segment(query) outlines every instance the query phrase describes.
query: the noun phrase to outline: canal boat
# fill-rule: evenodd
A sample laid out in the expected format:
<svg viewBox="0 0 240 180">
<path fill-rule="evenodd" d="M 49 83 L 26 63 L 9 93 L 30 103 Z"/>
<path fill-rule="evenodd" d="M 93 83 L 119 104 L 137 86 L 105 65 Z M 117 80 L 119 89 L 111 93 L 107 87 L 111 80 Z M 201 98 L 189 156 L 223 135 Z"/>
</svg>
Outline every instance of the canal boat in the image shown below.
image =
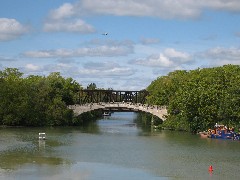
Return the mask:
<svg viewBox="0 0 240 180">
<path fill-rule="evenodd" d="M 227 127 L 223 125 L 219 125 L 217 123 L 214 127 L 214 129 L 209 129 L 207 133 L 207 137 L 209 138 L 218 139 L 226 139 L 239 140 L 240 138 L 240 134 L 235 132 L 234 133 L 234 128 L 227 128 Z"/>
<path fill-rule="evenodd" d="M 209 134 L 208 132 L 204 131 L 202 132 L 197 133 L 199 134 L 201 138 L 208 138 Z"/>
</svg>

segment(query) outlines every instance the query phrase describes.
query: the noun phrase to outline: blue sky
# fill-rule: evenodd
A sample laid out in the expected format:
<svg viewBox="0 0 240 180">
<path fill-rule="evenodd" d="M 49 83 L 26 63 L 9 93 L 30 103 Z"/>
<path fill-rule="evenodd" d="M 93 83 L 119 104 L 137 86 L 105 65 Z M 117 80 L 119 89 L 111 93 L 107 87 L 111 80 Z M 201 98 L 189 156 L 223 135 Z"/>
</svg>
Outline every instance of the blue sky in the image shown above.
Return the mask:
<svg viewBox="0 0 240 180">
<path fill-rule="evenodd" d="M 116 90 L 140 90 L 145 88 L 158 77 L 165 75 L 174 70 L 189 70 L 199 68 L 221 66 L 227 64 L 240 64 L 240 0 L 202 0 L 198 1 L 192 0 L 125 0 L 41 0 L 1 0 L 0 13 L 0 70 L 7 68 L 17 68 L 26 75 L 47 75 L 52 72 L 60 72 L 63 77 L 71 77 L 85 87 L 91 83 L 96 83 L 98 88 L 112 88 Z"/>
</svg>

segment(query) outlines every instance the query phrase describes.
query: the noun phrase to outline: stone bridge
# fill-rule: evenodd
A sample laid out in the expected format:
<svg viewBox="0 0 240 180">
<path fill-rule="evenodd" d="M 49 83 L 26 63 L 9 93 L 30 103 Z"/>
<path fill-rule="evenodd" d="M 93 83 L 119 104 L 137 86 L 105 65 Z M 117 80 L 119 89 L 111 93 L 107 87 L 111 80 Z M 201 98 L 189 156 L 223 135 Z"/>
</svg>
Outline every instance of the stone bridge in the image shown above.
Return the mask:
<svg viewBox="0 0 240 180">
<path fill-rule="evenodd" d="M 136 112 L 140 111 L 150 113 L 158 117 L 164 121 L 165 119 L 166 121 L 167 111 L 167 110 L 165 106 L 151 106 L 144 104 L 136 103 L 138 104 L 130 103 L 123 103 L 125 102 L 120 103 L 116 102 L 117 103 L 91 103 L 80 105 L 72 105 L 68 107 L 71 109 L 73 109 L 74 112 L 77 116 L 83 113 L 99 109 L 101 109 L 104 111 L 122 111 L 120 112 L 127 111 L 131 111 Z"/>
</svg>

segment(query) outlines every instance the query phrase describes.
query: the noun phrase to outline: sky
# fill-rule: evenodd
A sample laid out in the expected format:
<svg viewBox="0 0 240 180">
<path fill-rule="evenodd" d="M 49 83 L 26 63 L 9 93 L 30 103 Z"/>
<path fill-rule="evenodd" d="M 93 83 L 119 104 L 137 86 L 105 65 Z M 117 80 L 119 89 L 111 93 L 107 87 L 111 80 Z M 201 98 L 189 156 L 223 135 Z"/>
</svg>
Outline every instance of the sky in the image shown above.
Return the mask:
<svg viewBox="0 0 240 180">
<path fill-rule="evenodd" d="M 91 83 L 95 83 L 98 88 L 120 90 L 141 90 L 147 88 L 152 81 L 175 70 L 189 70 L 233 64 L 240 65 L 240 0 L 119 0 L 0 0 L 0 70 L 7 68 L 18 68 L 25 76 L 32 75 L 48 76 L 51 72 L 59 72 L 64 77 L 71 77 L 85 88 Z"/>
</svg>

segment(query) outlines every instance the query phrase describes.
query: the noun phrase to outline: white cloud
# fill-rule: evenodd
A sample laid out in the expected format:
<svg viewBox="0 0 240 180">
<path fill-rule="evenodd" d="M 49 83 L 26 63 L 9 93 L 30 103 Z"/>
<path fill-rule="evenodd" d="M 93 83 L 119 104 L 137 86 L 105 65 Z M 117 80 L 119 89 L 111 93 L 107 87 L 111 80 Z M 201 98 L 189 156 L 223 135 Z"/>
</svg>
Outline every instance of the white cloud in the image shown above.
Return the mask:
<svg viewBox="0 0 240 180">
<path fill-rule="evenodd" d="M 240 49 L 238 48 L 226 48 L 219 47 L 215 48 L 208 50 L 206 54 L 207 56 L 212 58 L 215 59 L 222 59 L 235 60 L 239 60 L 240 62 Z"/>
<path fill-rule="evenodd" d="M 199 54 L 198 53 L 198 57 L 204 59 L 204 60 L 208 60 L 209 64 L 209 65 L 214 66 L 219 66 L 227 64 L 240 64 L 240 48 L 232 47 L 231 48 L 215 47 L 217 48 L 213 48 Z"/>
<path fill-rule="evenodd" d="M 91 77 L 91 78 L 95 77 L 99 78 L 108 77 L 112 77 L 117 76 L 115 77 L 124 76 L 128 76 L 126 77 L 133 75 L 134 73 L 135 72 L 131 69 L 127 67 L 114 67 L 116 68 L 102 70 L 96 69 L 83 69 L 79 70 L 79 74 L 77 74 L 81 77 L 87 77 L 87 78 Z"/>
<path fill-rule="evenodd" d="M 81 7 L 86 10 L 84 11 L 90 12 L 93 14 L 108 14 L 120 16 L 147 16 L 165 18 L 194 17 L 198 15 L 200 11 L 196 10 L 190 10 L 193 9 L 193 3 L 186 2 L 182 0 L 178 3 L 175 1 L 164 0 L 160 1 L 152 0 L 144 1 L 146 0 L 107 0 L 103 1 L 99 0 L 84 0 L 82 1 L 82 5 Z M 187 9 L 186 5 L 190 6 Z"/>
<path fill-rule="evenodd" d="M 191 57 L 188 53 L 177 51 L 176 50 L 172 48 L 167 48 L 169 49 L 165 49 L 164 54 L 167 57 L 173 61 L 177 61 L 181 63 L 185 63 L 191 61 Z"/>
<path fill-rule="evenodd" d="M 86 33 L 91 33 L 95 32 L 95 31 L 94 27 L 86 23 L 82 20 L 81 19 L 77 19 L 75 20 L 65 20 L 51 21 L 47 21 L 44 25 L 43 30 L 46 32 L 61 32 L 61 31 L 65 32 L 69 32 Z"/>
<path fill-rule="evenodd" d="M 218 10 L 232 12 L 240 12 L 240 4 L 239 0 L 210 0 L 203 0 L 199 1 L 191 0 L 147 0 L 103 0 L 79 0 L 74 3 L 65 3 L 59 7 L 50 11 L 46 21 L 43 26 L 43 30 L 46 32 L 70 32 L 87 33 L 91 33 L 95 32 L 95 28 L 91 25 L 85 22 L 83 19 L 86 15 L 113 15 L 118 16 L 155 17 L 165 19 L 192 19 L 197 18 L 203 13 L 205 9 Z M 145 39 L 142 43 L 148 43 L 152 42 L 156 43 L 156 40 L 152 39 Z"/>
<path fill-rule="evenodd" d="M 51 11 L 49 17 L 50 19 L 57 20 L 64 18 L 66 18 L 70 17 L 75 14 L 74 5 L 73 5 L 69 3 L 65 3 L 57 9 Z"/>
<path fill-rule="evenodd" d="M 90 62 L 85 64 L 81 67 L 82 66 L 76 66 L 76 64 L 57 63 L 55 64 L 48 64 L 44 66 L 39 66 L 38 68 L 34 69 L 35 66 L 31 64 L 27 65 L 28 67 L 27 69 L 25 66 L 24 71 L 27 72 L 37 72 L 41 73 L 45 75 L 49 74 L 51 72 L 60 72 L 64 76 L 71 77 L 79 79 L 90 79 L 97 78 L 95 79 L 108 78 L 117 78 L 119 81 L 119 78 L 124 77 L 128 77 L 134 74 L 135 72 L 133 69 L 125 66 L 121 66 L 117 63 L 108 61 L 109 62 L 100 62 L 98 63 L 94 62 Z"/>
<path fill-rule="evenodd" d="M 175 49 L 169 48 L 167 49 L 166 49 L 161 53 L 158 55 L 152 55 L 145 59 L 140 59 L 132 61 L 134 64 L 146 66 L 158 68 L 173 68 L 184 64 L 189 63 L 192 61 L 192 57 L 188 54 L 183 52 L 177 51 Z"/>
<path fill-rule="evenodd" d="M 31 64 L 27 64 L 25 68 L 26 68 L 27 71 L 37 71 L 41 68 L 39 66 Z"/>
<path fill-rule="evenodd" d="M 135 60 L 134 63 L 140 65 L 154 67 L 169 67 L 173 65 L 173 62 L 167 57 L 160 53 L 159 55 L 154 55 L 150 56 L 146 59 L 143 59 Z"/>
<path fill-rule="evenodd" d="M 0 19 L 0 41 L 7 41 L 15 39 L 23 35 L 29 31 L 29 27 L 23 25 L 16 20 L 15 19 L 1 18 Z"/>
<path fill-rule="evenodd" d="M 218 10 L 228 11 L 233 12 L 239 12 L 240 10 L 240 1 L 238 0 L 215 0 L 207 1 L 209 0 L 205 0 L 201 3 L 198 3 L 204 7 L 209 8 L 210 8 Z"/>
<path fill-rule="evenodd" d="M 40 75 L 48 75 L 52 72 L 61 72 L 61 75 L 69 77 L 71 77 L 71 75 L 74 75 L 77 71 L 78 73 L 78 68 L 76 66 L 67 64 L 65 63 L 52 63 L 54 64 L 39 65 L 31 64 L 27 64 L 23 67 L 19 68 L 25 73 L 23 74 L 29 75 L 33 74 Z"/>
<path fill-rule="evenodd" d="M 82 76 L 91 77 L 98 77 L 98 78 L 102 77 L 106 77 L 123 76 L 129 76 L 134 74 L 134 70 L 128 67 L 122 66 L 121 66 L 117 63 L 108 61 L 106 62 L 89 62 L 83 65 L 83 69 L 79 70 L 80 75 Z"/>
<path fill-rule="evenodd" d="M 101 45 L 103 46 L 93 47 L 89 47 L 74 49 L 73 50 L 69 49 L 62 49 L 50 50 L 32 51 L 28 51 L 22 54 L 26 57 L 39 58 L 57 58 L 76 57 L 84 57 L 88 56 L 91 57 L 100 56 L 104 57 L 121 56 L 125 56 L 131 53 L 133 53 L 133 47 L 131 46 L 115 46 Z"/>
<path fill-rule="evenodd" d="M 50 64 L 46 65 L 43 67 L 45 71 L 49 73 L 52 72 L 61 72 L 62 75 L 66 76 L 70 76 L 78 71 L 78 68 L 73 65 L 71 65 L 63 63 L 58 63 L 54 64 Z"/>
<path fill-rule="evenodd" d="M 75 7 L 77 6 L 76 5 L 68 3 L 65 3 L 57 9 L 50 11 L 50 12 L 43 26 L 43 30 L 46 32 L 69 32 L 82 33 L 86 34 L 87 33 L 91 33 L 95 32 L 95 28 L 91 25 L 87 23 L 83 20 L 78 17 L 79 16 L 74 17 L 74 15 L 78 14 L 79 9 Z"/>
<path fill-rule="evenodd" d="M 67 3 L 52 11 L 50 14 L 53 19 L 57 19 L 68 18 L 72 16 L 81 16 L 84 14 L 108 15 L 125 16 L 136 16 L 143 17 L 141 16 L 157 17 L 167 19 L 177 18 L 178 19 L 190 19 L 194 18 L 199 17 L 204 10 L 207 9 L 219 10 L 233 12 L 240 12 L 240 4 L 239 0 L 210 0 L 212 1 L 206 0 L 197 1 L 193 0 L 149 0 L 106 0 L 81 0 L 76 3 L 72 4 Z"/>
</svg>

